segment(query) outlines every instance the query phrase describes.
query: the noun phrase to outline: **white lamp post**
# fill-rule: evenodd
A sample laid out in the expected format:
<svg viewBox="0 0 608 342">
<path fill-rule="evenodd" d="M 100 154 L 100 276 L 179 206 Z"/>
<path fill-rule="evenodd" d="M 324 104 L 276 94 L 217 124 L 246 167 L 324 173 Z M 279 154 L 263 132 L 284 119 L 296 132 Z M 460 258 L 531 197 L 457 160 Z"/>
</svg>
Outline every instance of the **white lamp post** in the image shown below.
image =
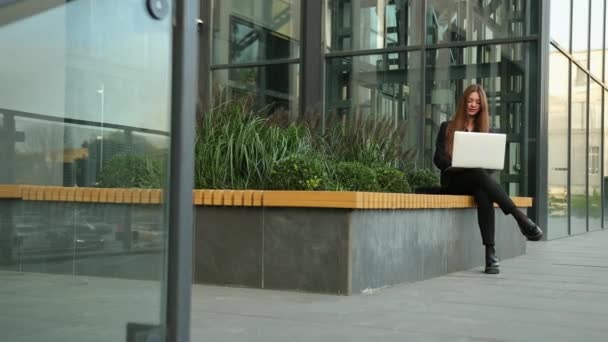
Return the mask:
<svg viewBox="0 0 608 342">
<path fill-rule="evenodd" d="M 101 121 L 101 125 L 100 129 L 101 133 L 100 146 L 100 170 L 103 169 L 103 147 L 104 139 L 103 135 L 104 131 L 105 111 L 105 85 L 106 84 L 102 83 L 101 88 L 97 90 L 97 93 L 100 94 L 100 103 Z"/>
</svg>

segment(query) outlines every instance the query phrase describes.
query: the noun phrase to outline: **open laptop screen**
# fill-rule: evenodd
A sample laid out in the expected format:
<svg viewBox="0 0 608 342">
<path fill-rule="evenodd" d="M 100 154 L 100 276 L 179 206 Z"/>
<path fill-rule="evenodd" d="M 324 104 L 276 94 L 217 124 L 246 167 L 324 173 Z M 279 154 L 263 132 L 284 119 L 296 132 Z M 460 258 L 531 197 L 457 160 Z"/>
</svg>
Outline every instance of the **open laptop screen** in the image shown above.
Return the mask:
<svg viewBox="0 0 608 342">
<path fill-rule="evenodd" d="M 490 133 L 466 132 L 457 131 L 454 136 L 454 140 L 452 158 L 452 168 L 479 168 L 497 170 L 502 170 L 504 167 L 504 162 L 506 143 L 506 134 Z"/>
</svg>

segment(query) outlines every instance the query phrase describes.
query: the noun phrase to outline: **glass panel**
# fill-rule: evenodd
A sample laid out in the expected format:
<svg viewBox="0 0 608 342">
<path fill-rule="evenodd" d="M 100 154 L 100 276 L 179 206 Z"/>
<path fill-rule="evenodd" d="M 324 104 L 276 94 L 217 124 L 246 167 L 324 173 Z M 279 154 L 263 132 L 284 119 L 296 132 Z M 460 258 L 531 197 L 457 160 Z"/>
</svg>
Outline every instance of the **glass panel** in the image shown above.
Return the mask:
<svg viewBox="0 0 608 342">
<path fill-rule="evenodd" d="M 604 0 L 591 0 L 591 15 L 590 48 L 590 72 L 601 80 L 603 69 L 603 48 L 604 35 L 603 37 L 604 29 Z"/>
<path fill-rule="evenodd" d="M 332 51 L 358 50 L 373 49 L 419 44 L 420 40 L 419 35 L 422 22 L 419 14 L 421 1 L 403 0 L 378 0 L 364 1 L 342 0 L 328 0 L 326 19 L 326 41 L 328 49 Z"/>
<path fill-rule="evenodd" d="M 455 111 L 458 98 L 469 84 L 476 83 L 483 85 L 488 97 L 493 129 L 507 134 L 508 145 L 507 145 L 505 170 L 501 174 L 501 181 L 512 195 L 527 194 L 527 189 L 521 185 L 525 183 L 525 166 L 533 168 L 530 161 L 522 163 L 522 159 L 526 155 L 528 147 L 524 143 L 523 122 L 526 114 L 528 95 L 525 91 L 528 75 L 524 66 L 527 62 L 527 44 L 515 44 L 429 50 L 426 55 L 427 69 L 425 116 L 425 152 L 424 161 L 430 168 L 434 149 L 435 139 L 441 122 L 450 119 Z"/>
<path fill-rule="evenodd" d="M 589 110 L 589 139 L 588 162 L 588 182 L 589 230 L 594 230 L 601 229 L 601 214 L 602 216 L 601 202 L 602 194 L 600 169 L 601 171 L 601 127 L 602 105 L 602 98 L 603 88 L 597 83 L 592 81 L 590 87 Z"/>
<path fill-rule="evenodd" d="M 550 54 L 549 75 L 549 96 L 548 142 L 548 225 L 547 238 L 552 239 L 568 235 L 568 158 L 567 152 L 568 148 L 568 104 L 569 60 L 557 50 Z"/>
<path fill-rule="evenodd" d="M 420 108 L 419 102 L 420 96 L 420 71 L 417 67 L 420 63 L 420 52 L 405 53 L 379 54 L 362 56 L 335 58 L 328 61 L 326 100 L 326 125 L 330 127 L 344 122 L 355 123 L 378 122 L 378 127 L 384 127 L 387 135 L 398 134 L 403 144 L 403 148 L 400 155 L 404 161 L 413 161 L 415 156 L 419 153 L 418 142 L 421 137 L 419 132 Z"/>
<path fill-rule="evenodd" d="M 604 137 L 603 162 L 604 160 L 603 169 L 603 180 L 604 190 L 603 195 L 604 217 L 604 228 L 608 227 L 608 130 L 606 127 L 607 121 L 605 117 L 604 118 Z M 604 116 L 608 113 L 608 93 L 604 92 L 603 104 L 604 112 Z"/>
<path fill-rule="evenodd" d="M 170 11 L 162 20 L 153 19 L 140 0 L 80 0 L 67 2 L 44 11 L 34 10 L 31 16 L 0 23 L 0 44 L 5 52 L 0 65 L 0 111 L 2 119 L 0 188 L 7 188 L 7 183 L 22 185 L 23 192 L 14 199 L 0 199 L 0 283 L 4 284 L 0 299 L 7 307 L 19 308 L 0 318 L 3 341 L 125 341 L 127 332 L 142 329 L 141 339 L 162 341 L 165 299 L 167 222 L 166 208 L 159 203 L 161 187 L 166 176 L 169 148 L 172 28 Z M 145 198 L 137 195 L 145 192 L 126 188 L 153 188 Z M 0 16 L 15 9 L 0 6 Z M 35 322 L 36 329 L 22 322 Z"/>
<path fill-rule="evenodd" d="M 577 234 L 586 232 L 587 228 L 587 202 L 586 191 L 587 187 L 586 178 L 586 159 L 587 121 L 587 87 L 588 83 L 587 74 L 581 69 L 577 67 L 573 67 L 572 72 L 571 128 L 571 170 L 570 181 L 571 213 L 570 222 L 571 230 L 571 234 Z"/>
<path fill-rule="evenodd" d="M 606 80 L 608 77 L 608 52 L 606 51 L 608 48 L 608 34 L 605 34 L 604 37 L 605 38 L 604 45 L 604 61 L 603 76 L 602 80 Z M 608 14 L 605 18 L 604 27 L 607 32 L 608 32 Z"/>
<path fill-rule="evenodd" d="M 550 35 L 552 40 L 554 40 L 568 52 L 570 48 L 570 10 L 571 0 L 551 0 L 550 5 L 551 14 L 550 15 Z"/>
<path fill-rule="evenodd" d="M 427 26 L 426 43 L 437 43 L 455 41 L 471 41 L 523 36 L 535 33 L 537 30 L 534 23 L 530 20 L 536 12 L 537 0 L 529 3 L 525 0 L 514 1 L 510 0 L 471 0 L 455 1 L 429 0 L 427 7 Z"/>
<path fill-rule="evenodd" d="M 214 1 L 213 18 L 213 64 L 228 64 L 254 62 L 286 58 L 298 58 L 300 54 L 300 0 L 224 0 Z"/>
<path fill-rule="evenodd" d="M 283 120 L 292 121 L 298 117 L 299 111 L 299 87 L 300 81 L 299 64 L 277 64 L 260 67 L 238 68 L 216 70 L 212 71 L 213 98 L 215 104 L 230 100 L 246 98 L 253 104 L 254 109 L 264 109 L 267 113 Z"/>
<path fill-rule="evenodd" d="M 589 0 L 576 1 L 577 5 L 573 7 L 572 42 L 572 54 L 575 61 L 579 62 L 582 66 L 587 67 L 588 55 L 589 47 L 588 49 L 589 39 Z"/>
</svg>

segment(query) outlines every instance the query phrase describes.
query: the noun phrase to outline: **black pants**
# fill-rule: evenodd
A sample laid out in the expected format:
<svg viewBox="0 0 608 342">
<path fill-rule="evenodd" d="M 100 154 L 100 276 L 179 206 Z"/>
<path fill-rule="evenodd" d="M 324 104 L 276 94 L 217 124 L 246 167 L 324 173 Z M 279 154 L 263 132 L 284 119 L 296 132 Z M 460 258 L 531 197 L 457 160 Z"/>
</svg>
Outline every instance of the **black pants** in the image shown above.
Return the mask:
<svg viewBox="0 0 608 342">
<path fill-rule="evenodd" d="M 493 204 L 496 202 L 505 215 L 510 214 L 516 208 L 515 205 L 509 196 L 495 180 L 484 169 L 470 169 L 464 170 L 446 171 L 445 178 L 444 191 L 446 194 L 461 195 L 473 195 L 478 206 L 478 221 L 481 233 L 482 239 L 484 245 L 494 245 L 495 239 L 495 220 Z"/>
</svg>

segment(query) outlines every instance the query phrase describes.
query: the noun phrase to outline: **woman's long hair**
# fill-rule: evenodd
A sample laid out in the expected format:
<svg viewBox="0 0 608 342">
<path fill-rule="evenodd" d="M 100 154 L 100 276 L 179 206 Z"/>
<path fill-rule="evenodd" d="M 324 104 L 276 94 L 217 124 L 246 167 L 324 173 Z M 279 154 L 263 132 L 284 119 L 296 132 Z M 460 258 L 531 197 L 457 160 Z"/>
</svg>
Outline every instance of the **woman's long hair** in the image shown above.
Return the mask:
<svg viewBox="0 0 608 342">
<path fill-rule="evenodd" d="M 474 129 L 477 132 L 489 132 L 489 118 L 488 103 L 486 93 L 481 85 L 474 84 L 467 87 L 464 92 L 459 101 L 456 113 L 447 128 L 446 137 L 446 152 L 450 157 L 452 156 L 454 133 L 456 131 L 465 131 L 468 113 L 467 112 L 467 101 L 471 93 L 477 92 L 480 98 L 480 106 L 478 114 L 475 116 Z"/>
</svg>

